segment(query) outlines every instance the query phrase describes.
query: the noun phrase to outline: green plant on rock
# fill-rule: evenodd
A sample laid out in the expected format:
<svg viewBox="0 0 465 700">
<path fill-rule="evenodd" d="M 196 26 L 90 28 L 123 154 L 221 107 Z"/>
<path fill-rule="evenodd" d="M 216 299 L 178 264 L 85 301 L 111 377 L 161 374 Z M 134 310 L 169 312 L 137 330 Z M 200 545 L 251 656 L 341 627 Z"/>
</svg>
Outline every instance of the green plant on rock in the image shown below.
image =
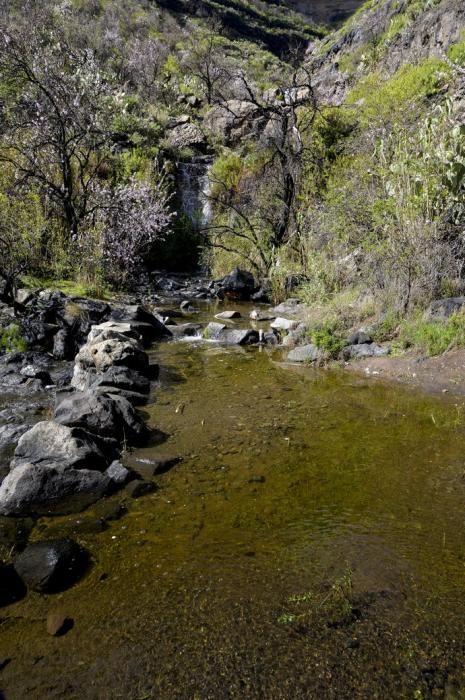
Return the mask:
<svg viewBox="0 0 465 700">
<path fill-rule="evenodd" d="M 332 357 L 338 356 L 337 355 L 347 343 L 344 337 L 342 337 L 337 328 L 337 324 L 328 322 L 322 325 L 318 328 L 310 332 L 311 341 L 320 349 L 323 350 Z"/>
<path fill-rule="evenodd" d="M 27 350 L 28 344 L 21 334 L 21 330 L 18 324 L 11 324 L 0 331 L 0 347 L 5 353 L 16 352 L 23 352 Z"/>
<path fill-rule="evenodd" d="M 414 65 L 404 65 L 391 77 L 385 80 L 382 74 L 375 72 L 361 79 L 350 93 L 347 99 L 347 104 L 358 105 L 360 123 L 363 127 L 390 126 L 401 120 L 413 123 L 418 116 L 418 108 L 424 99 L 436 95 L 450 76 L 451 70 L 445 61 L 435 58 L 428 58 Z"/>
</svg>

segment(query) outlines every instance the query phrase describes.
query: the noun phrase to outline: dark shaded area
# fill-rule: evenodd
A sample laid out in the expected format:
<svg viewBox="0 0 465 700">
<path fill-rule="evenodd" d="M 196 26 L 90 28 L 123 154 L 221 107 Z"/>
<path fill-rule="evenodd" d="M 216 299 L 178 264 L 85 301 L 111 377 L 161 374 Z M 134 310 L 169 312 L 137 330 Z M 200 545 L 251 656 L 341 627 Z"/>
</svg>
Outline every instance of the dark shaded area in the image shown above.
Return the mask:
<svg viewBox="0 0 465 700">
<path fill-rule="evenodd" d="M 0 606 L 7 606 L 22 599 L 26 593 L 26 587 L 12 565 L 8 565 L 0 564 Z"/>
<path fill-rule="evenodd" d="M 300 13 L 310 20 L 317 23 L 332 27 L 339 25 L 343 22 L 359 7 L 363 4 L 364 0 L 278 0 L 276 4 L 289 6 L 294 10 Z"/>
<path fill-rule="evenodd" d="M 296 13 L 291 13 L 288 8 L 283 13 L 275 3 L 270 3 L 270 10 L 265 9 L 265 3 L 243 5 L 234 0 L 159 0 L 159 4 L 163 7 L 174 12 L 209 18 L 221 21 L 224 26 L 224 30 L 233 38 L 238 36 L 260 42 L 266 46 L 272 52 L 280 56 L 286 56 L 290 49 L 300 46 L 302 49 L 309 40 L 316 38 L 320 38 L 325 34 L 318 28 L 313 26 Z"/>
</svg>

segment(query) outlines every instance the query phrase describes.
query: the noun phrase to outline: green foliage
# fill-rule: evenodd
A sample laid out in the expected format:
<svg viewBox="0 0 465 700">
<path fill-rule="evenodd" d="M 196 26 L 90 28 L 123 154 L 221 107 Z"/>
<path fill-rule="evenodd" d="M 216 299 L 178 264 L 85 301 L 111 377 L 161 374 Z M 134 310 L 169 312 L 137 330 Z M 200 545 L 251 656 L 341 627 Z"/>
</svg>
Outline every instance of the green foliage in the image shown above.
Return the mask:
<svg viewBox="0 0 465 700">
<path fill-rule="evenodd" d="M 11 324 L 0 331 L 0 349 L 7 353 L 14 352 L 25 352 L 29 346 L 21 334 L 21 330 L 18 324 Z"/>
<path fill-rule="evenodd" d="M 221 198 L 230 196 L 239 191 L 241 180 L 245 174 L 245 159 L 238 154 L 233 152 L 226 152 L 219 156 L 212 166 L 210 172 L 211 192 L 212 196 Z"/>
<path fill-rule="evenodd" d="M 390 311 L 384 315 L 383 319 L 377 324 L 372 334 L 373 340 L 377 342 L 382 342 L 392 340 L 396 334 L 396 333 L 401 322 L 401 314 Z"/>
<path fill-rule="evenodd" d="M 465 33 L 461 33 L 463 37 L 461 41 L 457 43 L 450 46 L 447 53 L 448 58 L 454 63 L 460 66 L 465 66 Z"/>
<path fill-rule="evenodd" d="M 0 180 L 0 273 L 4 279 L 14 283 L 18 275 L 30 268 L 39 265 L 42 252 L 41 246 L 45 227 L 45 221 L 41 201 L 38 195 L 32 190 L 15 194 L 10 194 L 10 184 L 6 169 L 3 169 L 3 176 Z"/>
<path fill-rule="evenodd" d="M 413 346 L 417 347 L 430 356 L 439 355 L 453 348 L 461 347 L 465 346 L 465 314 L 457 312 L 444 321 L 429 321 L 420 317 L 405 321 L 401 326 L 399 336 L 399 341 L 402 347 L 407 348 Z"/>
<path fill-rule="evenodd" d="M 317 329 L 311 332 L 310 336 L 312 341 L 319 349 L 323 350 L 333 357 L 337 356 L 337 355 L 347 343 L 345 339 L 338 333 L 337 324 L 327 323 L 321 326 Z"/>
<path fill-rule="evenodd" d="M 451 70 L 445 62 L 436 58 L 428 58 L 415 65 L 403 65 L 389 80 L 383 80 L 383 76 L 376 72 L 362 78 L 353 89 L 347 99 L 347 104 L 358 105 L 361 125 L 365 127 L 379 123 L 394 124 L 402 117 L 408 121 L 413 120 L 418 116 L 415 109 L 425 98 L 435 96 L 450 76 Z"/>
</svg>

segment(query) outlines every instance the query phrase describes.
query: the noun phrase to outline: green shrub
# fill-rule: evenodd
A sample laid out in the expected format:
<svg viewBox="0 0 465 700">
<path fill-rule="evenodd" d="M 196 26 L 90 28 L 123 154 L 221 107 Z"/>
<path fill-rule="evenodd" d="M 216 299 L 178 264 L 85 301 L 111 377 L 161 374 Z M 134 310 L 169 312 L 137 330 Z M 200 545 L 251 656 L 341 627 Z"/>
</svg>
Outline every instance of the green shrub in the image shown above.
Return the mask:
<svg viewBox="0 0 465 700">
<path fill-rule="evenodd" d="M 400 328 L 399 341 L 404 348 L 414 346 L 425 352 L 430 356 L 438 355 L 443 353 L 452 348 L 465 346 L 465 314 L 457 312 L 444 321 L 428 321 L 422 318 L 405 321 Z"/>
<path fill-rule="evenodd" d="M 21 334 L 21 330 L 18 324 L 13 323 L 0 331 L 0 347 L 5 353 L 16 352 L 23 352 L 27 350 L 28 344 Z"/>
<path fill-rule="evenodd" d="M 318 348 L 325 351 L 331 356 L 336 356 L 343 347 L 347 344 L 345 339 L 337 331 L 337 326 L 330 323 L 326 323 L 310 333 L 311 340 Z"/>
<path fill-rule="evenodd" d="M 450 76 L 451 69 L 445 62 L 437 58 L 428 58 L 415 65 L 403 65 L 390 79 L 384 80 L 380 73 L 375 72 L 361 79 L 348 96 L 347 103 L 352 104 L 360 103 L 360 122 L 362 126 L 374 125 L 380 122 L 393 124 L 400 119 L 405 120 L 405 110 L 410 106 L 421 103 L 423 99 L 437 94 L 442 86 Z M 416 117 L 413 109 L 409 116 L 411 120 Z"/>
<path fill-rule="evenodd" d="M 464 67 L 465 63 L 465 36 L 461 41 L 457 43 L 450 46 L 447 53 L 448 58 L 454 63 Z"/>
</svg>

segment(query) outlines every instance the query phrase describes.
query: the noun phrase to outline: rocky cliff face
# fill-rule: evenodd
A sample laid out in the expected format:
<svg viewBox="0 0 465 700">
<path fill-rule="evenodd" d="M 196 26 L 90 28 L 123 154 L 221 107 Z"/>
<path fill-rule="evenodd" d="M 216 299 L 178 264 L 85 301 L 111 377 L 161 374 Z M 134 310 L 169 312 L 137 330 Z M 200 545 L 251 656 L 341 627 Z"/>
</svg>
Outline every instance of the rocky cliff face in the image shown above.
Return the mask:
<svg viewBox="0 0 465 700">
<path fill-rule="evenodd" d="M 415 3 L 410 0 L 386 0 L 382 2 L 372 0 L 350 18 L 342 28 L 321 41 L 310 45 L 307 57 L 307 65 L 314 74 L 314 85 L 318 94 L 325 102 L 336 105 L 341 103 L 358 78 L 376 71 L 382 72 L 385 77 L 392 76 L 403 64 L 412 64 L 430 57 L 444 58 L 449 47 L 462 39 L 465 25 L 465 4 L 460 0 L 421 0 Z"/>
</svg>

